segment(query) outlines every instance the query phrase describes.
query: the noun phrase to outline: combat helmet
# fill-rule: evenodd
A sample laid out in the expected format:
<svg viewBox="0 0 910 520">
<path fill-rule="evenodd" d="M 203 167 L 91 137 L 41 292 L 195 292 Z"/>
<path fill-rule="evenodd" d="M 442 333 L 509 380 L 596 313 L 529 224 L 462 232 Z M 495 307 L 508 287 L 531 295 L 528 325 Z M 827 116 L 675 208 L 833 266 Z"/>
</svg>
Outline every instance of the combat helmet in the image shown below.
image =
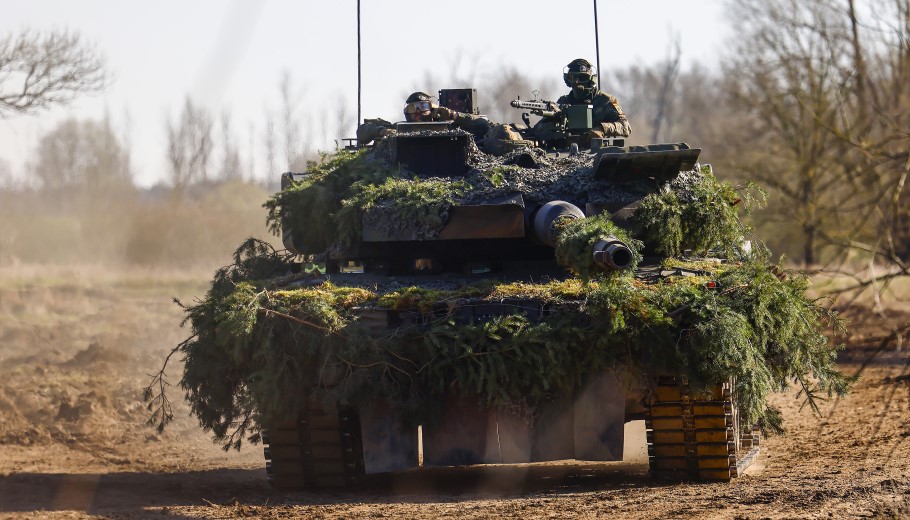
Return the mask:
<svg viewBox="0 0 910 520">
<path fill-rule="evenodd" d="M 588 93 L 594 89 L 596 85 L 595 81 L 596 69 L 589 61 L 580 58 L 572 61 L 564 68 L 563 78 L 566 85 L 574 90 L 578 89 L 580 93 Z M 577 85 L 576 81 L 580 82 Z"/>
<path fill-rule="evenodd" d="M 406 100 L 406 104 L 403 111 L 406 121 L 412 121 L 419 120 L 421 114 L 427 114 L 435 108 L 437 108 L 436 104 L 432 102 L 432 97 L 423 92 L 418 91 L 411 94 Z"/>
</svg>

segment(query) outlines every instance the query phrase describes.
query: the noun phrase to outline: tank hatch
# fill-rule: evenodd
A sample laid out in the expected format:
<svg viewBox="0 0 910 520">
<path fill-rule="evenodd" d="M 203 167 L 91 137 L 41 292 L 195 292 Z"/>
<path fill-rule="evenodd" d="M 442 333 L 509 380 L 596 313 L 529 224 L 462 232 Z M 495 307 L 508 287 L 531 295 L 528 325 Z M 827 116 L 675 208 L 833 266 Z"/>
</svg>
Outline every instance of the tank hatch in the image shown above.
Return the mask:
<svg viewBox="0 0 910 520">
<path fill-rule="evenodd" d="M 647 179 L 652 179 L 660 183 L 666 182 L 675 178 L 680 172 L 693 169 L 698 159 L 701 149 L 691 148 L 685 143 L 676 144 L 660 144 L 644 146 L 618 147 L 607 147 L 599 150 L 594 162 L 594 176 L 618 183 L 627 183 Z"/>
<path fill-rule="evenodd" d="M 467 160 L 470 135 L 464 132 L 448 131 L 450 123 L 430 122 L 417 122 L 413 123 L 398 123 L 396 126 L 398 133 L 391 141 L 391 151 L 392 161 L 421 176 L 436 177 L 455 177 L 464 176 L 469 169 Z"/>
</svg>

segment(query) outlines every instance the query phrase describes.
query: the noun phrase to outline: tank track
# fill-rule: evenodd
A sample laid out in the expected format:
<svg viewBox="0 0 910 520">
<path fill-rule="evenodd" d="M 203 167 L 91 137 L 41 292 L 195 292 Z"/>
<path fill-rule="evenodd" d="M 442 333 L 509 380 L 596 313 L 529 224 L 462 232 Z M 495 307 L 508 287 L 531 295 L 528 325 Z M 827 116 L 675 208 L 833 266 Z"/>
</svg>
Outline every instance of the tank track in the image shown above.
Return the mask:
<svg viewBox="0 0 910 520">
<path fill-rule="evenodd" d="M 727 481 L 740 475 L 757 457 L 759 450 L 760 434 L 756 428 L 743 428 L 732 394 L 732 383 L 724 383 L 710 389 L 711 396 L 696 399 L 686 382 L 672 377 L 659 377 L 655 397 L 649 408 L 646 418 L 646 427 L 650 472 L 655 478 L 690 479 L 710 481 Z"/>
<path fill-rule="evenodd" d="M 335 488 L 355 485 L 362 481 L 364 474 L 364 467 L 359 418 L 352 409 L 344 408 L 329 410 L 322 406 L 312 405 L 299 413 L 297 420 L 276 426 L 263 432 L 264 451 L 268 480 L 273 487 L 284 489 L 323 488 Z"/>
</svg>

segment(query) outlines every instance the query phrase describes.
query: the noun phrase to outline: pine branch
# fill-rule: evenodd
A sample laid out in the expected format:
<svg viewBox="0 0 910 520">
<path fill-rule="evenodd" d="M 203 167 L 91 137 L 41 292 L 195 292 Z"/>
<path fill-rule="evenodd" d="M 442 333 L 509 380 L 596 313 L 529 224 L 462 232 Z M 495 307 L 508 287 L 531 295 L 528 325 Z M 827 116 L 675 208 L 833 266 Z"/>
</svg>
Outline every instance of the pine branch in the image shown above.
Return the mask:
<svg viewBox="0 0 910 520">
<path fill-rule="evenodd" d="M 155 426 L 158 433 L 162 433 L 164 429 L 173 419 L 173 412 L 171 403 L 166 394 L 167 387 L 171 386 L 166 380 L 166 368 L 172 356 L 179 351 L 184 350 L 198 335 L 194 334 L 174 347 L 166 357 L 160 370 L 155 375 L 148 375 L 152 378 L 150 384 L 143 390 L 143 399 L 147 404 L 147 409 L 152 413 L 146 423 L 150 426 Z"/>
</svg>

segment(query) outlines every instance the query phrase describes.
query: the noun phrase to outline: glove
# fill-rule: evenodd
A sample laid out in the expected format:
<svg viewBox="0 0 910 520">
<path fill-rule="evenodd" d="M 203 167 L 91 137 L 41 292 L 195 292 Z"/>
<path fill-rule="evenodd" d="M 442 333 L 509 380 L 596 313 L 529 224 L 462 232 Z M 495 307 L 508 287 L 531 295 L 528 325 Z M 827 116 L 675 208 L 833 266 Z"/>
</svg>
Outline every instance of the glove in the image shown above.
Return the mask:
<svg viewBox="0 0 910 520">
<path fill-rule="evenodd" d="M 434 119 L 442 121 L 454 121 L 457 117 L 458 112 L 457 112 L 446 107 L 437 107 L 434 111 Z"/>
<path fill-rule="evenodd" d="M 591 129 L 585 134 L 585 138 L 589 141 L 592 139 L 597 138 L 603 138 L 605 133 L 601 130 L 597 129 Z"/>
</svg>

